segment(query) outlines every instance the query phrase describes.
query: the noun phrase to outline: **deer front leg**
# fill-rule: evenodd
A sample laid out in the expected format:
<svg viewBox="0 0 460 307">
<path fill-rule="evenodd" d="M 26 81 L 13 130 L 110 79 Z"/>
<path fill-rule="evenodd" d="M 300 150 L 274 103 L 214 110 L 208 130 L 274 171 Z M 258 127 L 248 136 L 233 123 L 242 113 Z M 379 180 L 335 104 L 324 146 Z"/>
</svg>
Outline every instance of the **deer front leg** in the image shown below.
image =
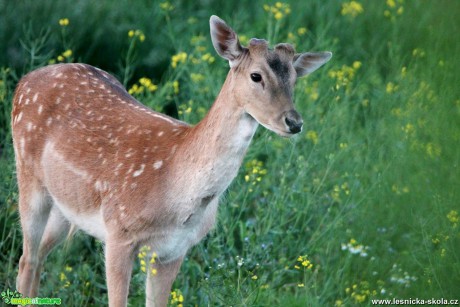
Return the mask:
<svg viewBox="0 0 460 307">
<path fill-rule="evenodd" d="M 150 267 L 147 273 L 146 290 L 146 307 L 163 307 L 167 306 L 169 296 L 171 291 L 171 287 L 176 277 L 181 265 L 183 259 L 182 257 L 176 260 L 166 263 L 162 263 L 158 260 L 153 264 Z M 155 273 L 153 275 L 152 269 Z"/>
<path fill-rule="evenodd" d="M 106 248 L 105 252 L 106 264 L 105 262 L 108 293 L 109 307 L 123 307 L 127 306 L 127 300 L 133 263 L 133 248 L 132 244 L 115 242 L 112 240 L 108 239 L 106 243 Z"/>
</svg>

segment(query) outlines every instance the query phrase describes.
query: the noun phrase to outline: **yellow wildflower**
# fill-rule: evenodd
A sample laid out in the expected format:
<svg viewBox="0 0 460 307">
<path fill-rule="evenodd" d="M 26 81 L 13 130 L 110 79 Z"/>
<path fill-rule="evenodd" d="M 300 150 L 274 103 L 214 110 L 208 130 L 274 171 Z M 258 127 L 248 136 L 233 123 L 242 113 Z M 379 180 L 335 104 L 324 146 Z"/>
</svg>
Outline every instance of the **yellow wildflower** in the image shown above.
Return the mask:
<svg viewBox="0 0 460 307">
<path fill-rule="evenodd" d="M 215 60 L 215 58 L 209 53 L 204 54 L 201 58 L 202 60 L 207 62 L 209 63 L 213 63 Z"/>
<path fill-rule="evenodd" d="M 128 92 L 130 95 L 137 94 L 141 93 L 142 92 L 137 84 L 134 84 L 128 91 Z"/>
<path fill-rule="evenodd" d="M 317 132 L 313 130 L 308 130 L 306 134 L 306 138 L 312 142 L 312 143 L 316 145 L 318 143 L 319 139 Z"/>
<path fill-rule="evenodd" d="M 446 249 L 444 248 L 442 248 L 441 251 L 440 255 L 441 257 L 445 257 L 446 253 Z"/>
<path fill-rule="evenodd" d="M 191 78 L 193 82 L 197 83 L 204 80 L 204 75 L 200 74 L 191 73 L 190 76 L 190 80 Z"/>
<path fill-rule="evenodd" d="M 421 57 L 419 58 L 425 57 L 425 51 L 423 49 L 419 48 L 415 48 L 412 53 L 413 57 Z"/>
<path fill-rule="evenodd" d="M 413 135 L 415 131 L 415 127 L 411 123 L 407 123 L 406 125 L 402 127 L 402 129 L 405 133 L 407 135 Z"/>
<path fill-rule="evenodd" d="M 247 45 L 249 41 L 249 37 L 246 35 L 239 35 L 239 37 L 238 37 L 241 44 L 246 45 Z"/>
<path fill-rule="evenodd" d="M 158 86 L 152 83 L 151 79 L 144 77 L 140 79 L 139 78 L 139 82 L 142 86 L 146 88 L 151 92 L 153 92 L 157 90 Z"/>
<path fill-rule="evenodd" d="M 274 6 L 264 5 L 263 6 L 264 10 L 273 16 L 276 20 L 280 20 L 285 16 L 290 14 L 291 13 L 291 9 L 289 4 L 280 2 L 276 2 Z"/>
<path fill-rule="evenodd" d="M 69 20 L 68 18 L 64 18 L 59 20 L 59 25 L 63 27 L 65 27 L 69 25 Z"/>
<path fill-rule="evenodd" d="M 357 70 L 358 69 L 362 66 L 362 63 L 359 61 L 354 61 L 352 65 L 353 69 Z"/>
<path fill-rule="evenodd" d="M 165 11 L 171 11 L 175 8 L 174 7 L 170 2 L 166 1 L 167 2 L 163 2 L 159 4 L 160 8 Z"/>
<path fill-rule="evenodd" d="M 338 90 L 342 87 L 346 87 L 346 91 L 349 92 L 350 90 L 350 86 L 351 82 L 354 78 L 358 69 L 363 65 L 360 61 L 354 61 L 351 66 L 343 65 L 340 69 L 334 70 L 330 70 L 328 73 L 329 77 L 336 79 L 336 84 L 335 88 Z"/>
<path fill-rule="evenodd" d="M 176 96 L 179 92 L 179 83 L 176 79 L 173 83 L 174 94 L 175 92 Z"/>
<path fill-rule="evenodd" d="M 258 183 L 262 181 L 262 177 L 267 174 L 267 170 L 263 168 L 263 162 L 255 159 L 253 159 L 245 164 L 246 172 L 247 172 L 244 178 L 246 182 L 249 182 L 254 186 Z M 249 192 L 250 192 L 254 191 L 250 187 Z"/>
<path fill-rule="evenodd" d="M 300 262 L 302 266 L 303 267 L 309 270 L 312 269 L 313 265 L 308 259 L 306 255 L 302 256 L 300 256 L 297 258 L 297 262 Z M 299 269 L 300 268 L 296 265 L 295 264 L 295 268 Z"/>
<path fill-rule="evenodd" d="M 297 32 L 299 35 L 303 35 L 307 33 L 307 28 L 303 27 L 299 28 L 298 28 Z"/>
<path fill-rule="evenodd" d="M 458 212 L 454 210 L 451 210 L 447 215 L 448 220 L 453 224 L 453 228 L 456 228 L 460 219 Z"/>
<path fill-rule="evenodd" d="M 387 0 L 386 3 L 388 6 L 392 8 L 396 6 L 395 0 Z"/>
<path fill-rule="evenodd" d="M 438 157 L 440 156 L 442 151 L 440 146 L 437 144 L 430 142 L 426 144 L 426 153 L 427 153 L 429 157 L 434 158 L 434 157 Z"/>
<path fill-rule="evenodd" d="M 146 38 L 144 33 L 140 30 L 139 29 L 135 30 L 129 30 L 128 33 L 128 37 L 130 38 L 134 38 L 134 37 L 138 38 L 140 42 L 143 42 L 145 39 Z"/>
<path fill-rule="evenodd" d="M 355 17 L 360 14 L 364 11 L 362 6 L 359 2 L 355 1 L 352 1 L 344 3 L 343 2 L 342 7 L 341 14 L 345 16 L 345 15 L 349 15 L 354 18 Z"/>
<path fill-rule="evenodd" d="M 140 261 L 140 268 L 142 272 L 146 273 L 147 271 L 147 263 L 146 258 L 149 253 L 150 249 L 151 250 L 150 246 L 143 246 L 140 250 L 138 254 L 138 257 Z M 153 252 L 149 261 L 149 267 L 150 271 L 149 271 L 152 275 L 156 275 L 157 274 L 157 270 L 153 267 L 154 262 L 155 264 L 155 259 L 157 256 L 157 254 Z"/>
<path fill-rule="evenodd" d="M 405 77 L 407 73 L 407 69 L 404 65 L 404 67 L 402 67 L 401 72 L 401 76 L 404 77 Z"/>
<path fill-rule="evenodd" d="M 185 63 L 185 62 L 187 59 L 187 53 L 183 52 L 181 52 L 177 54 L 172 56 L 171 61 L 171 65 L 174 69 L 175 68 L 177 67 L 179 63 Z"/>
<path fill-rule="evenodd" d="M 170 303 L 172 304 L 176 304 L 176 306 L 182 306 L 183 301 L 184 303 L 184 298 L 180 290 L 178 289 L 177 289 L 171 292 L 171 299 Z"/>
<path fill-rule="evenodd" d="M 388 82 L 390 83 L 387 83 L 386 87 L 386 91 L 388 94 L 392 94 L 392 93 L 396 92 L 396 91 L 398 87 L 399 86 L 397 86 L 392 82 Z"/>
<path fill-rule="evenodd" d="M 63 57 L 68 58 L 72 56 L 72 50 L 68 49 L 69 50 L 64 51 L 62 54 Z"/>
<path fill-rule="evenodd" d="M 197 18 L 192 16 L 193 17 L 189 17 L 187 20 L 187 23 L 191 25 L 195 24 L 199 21 L 198 20 Z"/>
<path fill-rule="evenodd" d="M 359 303 L 363 303 L 366 299 L 367 297 L 366 295 L 353 293 L 352 296 L 355 300 L 355 301 Z"/>
</svg>

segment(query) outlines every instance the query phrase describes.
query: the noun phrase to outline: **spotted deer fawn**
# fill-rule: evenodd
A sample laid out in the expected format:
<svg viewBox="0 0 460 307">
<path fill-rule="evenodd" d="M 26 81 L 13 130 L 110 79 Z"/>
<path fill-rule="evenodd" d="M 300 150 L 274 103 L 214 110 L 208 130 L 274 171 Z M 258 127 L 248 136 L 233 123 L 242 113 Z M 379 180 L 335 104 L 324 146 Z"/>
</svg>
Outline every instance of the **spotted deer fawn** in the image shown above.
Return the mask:
<svg viewBox="0 0 460 307">
<path fill-rule="evenodd" d="M 29 73 L 18 83 L 13 102 L 12 125 L 19 191 L 19 209 L 23 234 L 23 254 L 20 259 L 17 288 L 25 297 L 35 297 L 38 293 L 41 268 L 48 253 L 68 236 L 72 225 L 105 242 L 105 261 L 109 306 L 126 306 L 133 261 L 140 247 L 148 246 L 151 253 L 155 252 L 158 258 L 147 275 L 146 288 L 146 306 L 166 306 L 172 284 L 188 249 L 199 242 L 211 229 L 215 221 L 219 196 L 224 192 L 236 175 L 246 151 L 259 124 L 286 138 L 302 131 L 303 120 L 293 106 L 293 90 L 296 79 L 314 71 L 331 58 L 330 52 L 296 54 L 290 44 L 277 44 L 272 51 L 265 40 L 251 39 L 247 48 L 240 45 L 237 34 L 219 18 L 212 15 L 210 22 L 212 43 L 218 54 L 229 62 L 231 68 L 221 90 L 209 112 L 199 124 L 193 126 L 151 110 L 134 99 L 114 77 L 92 66 L 81 64 L 61 64 L 48 66 Z"/>
</svg>

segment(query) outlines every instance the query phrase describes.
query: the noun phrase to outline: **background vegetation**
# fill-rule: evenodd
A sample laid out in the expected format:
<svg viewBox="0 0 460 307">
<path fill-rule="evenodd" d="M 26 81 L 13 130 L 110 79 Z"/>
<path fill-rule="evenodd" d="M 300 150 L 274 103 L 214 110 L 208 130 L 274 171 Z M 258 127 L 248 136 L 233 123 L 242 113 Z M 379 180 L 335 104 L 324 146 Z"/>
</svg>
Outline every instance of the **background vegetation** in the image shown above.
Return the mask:
<svg viewBox="0 0 460 307">
<path fill-rule="evenodd" d="M 217 94 L 228 70 L 228 64 L 216 55 L 210 43 L 208 19 L 211 14 L 220 15 L 238 32 L 243 43 L 252 37 L 268 38 L 271 43 L 290 42 L 300 51 L 332 51 L 335 55 L 328 64 L 312 75 L 299 81 L 296 87 L 296 103 L 305 120 L 305 130 L 298 136 L 287 141 L 259 127 L 239 175 L 221 202 L 217 225 L 204 241 L 190 251 L 175 282 L 171 305 L 196 306 L 338 306 L 371 305 L 371 300 L 378 298 L 460 299 L 460 188 L 460 78 L 459 1 L 321 1 L 260 2 L 256 1 L 96 1 L 0 1 L 0 240 L 0 290 L 14 289 L 18 261 L 22 251 L 17 209 L 18 198 L 10 128 L 11 100 L 17 79 L 35 68 L 56 62 L 85 62 L 99 67 L 117 76 L 140 101 L 153 108 L 195 124 L 206 114 Z M 81 233 L 49 256 L 42 276 L 40 297 L 62 297 L 64 306 L 99 306 L 107 303 L 101 243 Z M 129 306 L 144 305 L 144 274 L 137 262 L 130 289 Z"/>
</svg>

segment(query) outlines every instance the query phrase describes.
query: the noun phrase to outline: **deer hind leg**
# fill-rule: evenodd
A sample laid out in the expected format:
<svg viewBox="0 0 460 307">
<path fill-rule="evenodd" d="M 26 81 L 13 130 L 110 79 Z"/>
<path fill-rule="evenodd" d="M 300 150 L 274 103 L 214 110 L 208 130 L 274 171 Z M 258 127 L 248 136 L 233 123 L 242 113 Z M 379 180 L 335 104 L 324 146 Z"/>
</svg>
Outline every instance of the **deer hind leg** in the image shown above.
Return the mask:
<svg viewBox="0 0 460 307">
<path fill-rule="evenodd" d="M 167 306 L 168 300 L 171 290 L 172 285 L 174 281 L 182 263 L 183 257 L 178 259 L 167 263 L 162 263 L 158 260 L 147 272 L 146 290 L 146 307 L 162 307 Z M 152 268 L 156 270 L 156 274 L 152 274 Z"/>
<path fill-rule="evenodd" d="M 37 180 L 31 179 L 29 181 L 23 180 L 19 180 L 19 210 L 23 235 L 23 253 L 19 262 L 19 270 L 17 280 L 17 289 L 25 297 L 33 297 L 37 296 L 40 272 L 39 246 L 48 220 L 51 206 L 50 201 L 46 191 Z"/>
<path fill-rule="evenodd" d="M 32 288 L 38 290 L 39 286 L 40 276 L 40 272 L 44 262 L 46 258 L 52 249 L 57 245 L 64 241 L 64 239 L 68 236 L 70 228 L 70 224 L 65 218 L 56 206 L 52 206 L 47 223 L 39 246 L 38 253 L 38 267 Z"/>
<path fill-rule="evenodd" d="M 44 261 L 51 250 L 57 245 L 64 241 L 64 239 L 68 236 L 70 229 L 71 224 L 69 222 L 62 214 L 59 209 L 55 205 L 51 209 L 49 216 L 44 233 L 41 240 L 39 248 L 39 259 Z"/>
</svg>

